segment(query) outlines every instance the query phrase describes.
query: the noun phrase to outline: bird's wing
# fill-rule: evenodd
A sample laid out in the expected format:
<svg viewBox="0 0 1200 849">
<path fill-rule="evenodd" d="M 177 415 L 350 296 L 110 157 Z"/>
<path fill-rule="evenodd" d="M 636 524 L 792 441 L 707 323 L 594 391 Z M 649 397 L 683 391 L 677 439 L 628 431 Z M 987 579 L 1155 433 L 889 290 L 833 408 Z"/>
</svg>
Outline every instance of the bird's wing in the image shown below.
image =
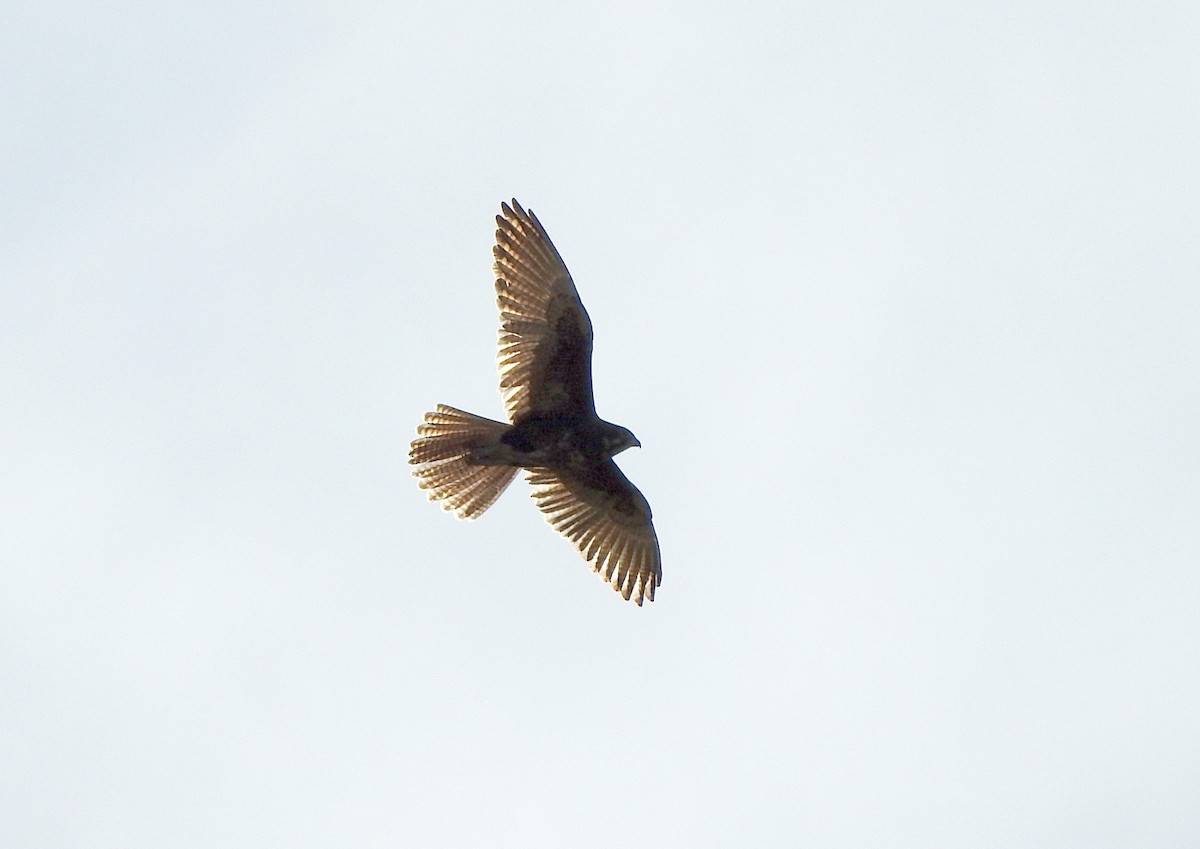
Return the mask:
<svg viewBox="0 0 1200 849">
<path fill-rule="evenodd" d="M 509 417 L 513 421 L 532 413 L 595 414 L 591 376 L 592 326 L 568 270 L 536 216 L 524 210 L 514 198 L 512 205 L 502 204 L 503 215 L 497 216 L 494 274 L 501 323 L 498 358 L 501 390 Z"/>
<path fill-rule="evenodd" d="M 549 469 L 530 469 L 528 475 L 538 506 L 553 527 L 572 541 L 596 571 L 628 600 L 632 596 L 639 606 L 645 597 L 653 602 L 655 589 L 661 582 L 660 553 L 648 502 L 611 459 L 607 459 L 582 476 Z"/>
</svg>

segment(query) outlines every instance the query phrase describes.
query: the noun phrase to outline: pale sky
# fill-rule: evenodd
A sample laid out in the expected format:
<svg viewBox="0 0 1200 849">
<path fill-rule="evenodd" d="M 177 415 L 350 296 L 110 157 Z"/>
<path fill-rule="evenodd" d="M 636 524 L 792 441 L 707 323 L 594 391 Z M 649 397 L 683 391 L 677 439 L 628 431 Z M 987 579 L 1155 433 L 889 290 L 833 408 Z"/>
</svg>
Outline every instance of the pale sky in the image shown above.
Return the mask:
<svg viewBox="0 0 1200 849">
<path fill-rule="evenodd" d="M 1195 3 L 783 3 L 269 4 L 17 3 L 0 23 L 0 686 L 0 845 L 33 849 L 264 847 L 1194 847 L 1200 844 L 1200 10 Z M 408 472 L 407 448 L 423 412 L 439 402 L 500 418 L 490 246 L 500 201 L 514 196 L 537 213 L 569 265 L 595 326 L 595 389 L 599 414 L 632 429 L 644 444 L 617 459 L 653 505 L 665 565 L 657 601 L 641 609 L 622 601 L 541 518 L 522 479 L 477 523 L 460 522 L 427 501 Z"/>
</svg>

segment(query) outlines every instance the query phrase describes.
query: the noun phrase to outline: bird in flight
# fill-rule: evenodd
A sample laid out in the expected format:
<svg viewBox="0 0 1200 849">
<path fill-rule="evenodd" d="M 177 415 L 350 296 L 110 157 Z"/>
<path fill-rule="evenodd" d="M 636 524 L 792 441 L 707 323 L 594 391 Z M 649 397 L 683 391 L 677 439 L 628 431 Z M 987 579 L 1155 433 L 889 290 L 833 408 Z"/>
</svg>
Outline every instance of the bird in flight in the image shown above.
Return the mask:
<svg viewBox="0 0 1200 849">
<path fill-rule="evenodd" d="M 501 321 L 498 358 L 500 387 L 510 424 L 483 418 L 442 404 L 425 415 L 409 453 L 420 487 L 462 519 L 474 519 L 484 513 L 511 483 L 518 470 L 525 468 L 535 501 L 550 525 L 573 542 L 583 556 L 626 600 L 652 600 L 661 579 L 660 553 L 648 502 L 612 460 L 613 456 L 640 443 L 628 429 L 599 419 L 595 409 L 591 377 L 592 326 L 570 274 L 537 217 L 514 200 L 498 215 L 493 269 Z"/>
</svg>

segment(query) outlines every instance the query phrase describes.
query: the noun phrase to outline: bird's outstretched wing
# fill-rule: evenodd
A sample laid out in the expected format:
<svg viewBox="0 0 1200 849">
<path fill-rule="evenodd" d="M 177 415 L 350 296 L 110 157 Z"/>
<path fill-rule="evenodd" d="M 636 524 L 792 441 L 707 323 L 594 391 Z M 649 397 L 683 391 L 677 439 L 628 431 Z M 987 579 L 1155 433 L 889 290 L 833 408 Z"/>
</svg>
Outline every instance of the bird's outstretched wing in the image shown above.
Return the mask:
<svg viewBox="0 0 1200 849">
<path fill-rule="evenodd" d="M 551 469 L 531 469 L 528 474 L 538 506 L 553 527 L 572 541 L 597 572 L 628 600 L 632 597 L 640 607 L 645 597 L 653 602 L 655 590 L 661 581 L 660 553 L 648 502 L 611 459 L 607 459 L 583 476 L 569 475 Z"/>
<path fill-rule="evenodd" d="M 514 199 L 511 206 L 502 203 L 503 216 L 497 216 L 496 244 L 493 249 L 496 293 L 501 316 L 498 359 L 501 391 L 510 420 L 515 421 L 532 413 L 595 414 L 591 374 L 592 326 L 568 270 L 539 221 Z"/>
</svg>

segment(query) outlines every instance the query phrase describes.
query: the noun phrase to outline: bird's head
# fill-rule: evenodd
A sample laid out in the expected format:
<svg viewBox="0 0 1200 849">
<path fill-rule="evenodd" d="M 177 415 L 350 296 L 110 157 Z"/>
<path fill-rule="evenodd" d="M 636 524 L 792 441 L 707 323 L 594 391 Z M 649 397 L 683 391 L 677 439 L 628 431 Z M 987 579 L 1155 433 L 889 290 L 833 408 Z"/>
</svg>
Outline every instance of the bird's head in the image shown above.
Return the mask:
<svg viewBox="0 0 1200 849">
<path fill-rule="evenodd" d="M 641 447 L 641 443 L 631 431 L 621 426 L 605 422 L 606 427 L 603 437 L 604 452 L 610 456 L 614 456 L 631 447 Z"/>
</svg>

